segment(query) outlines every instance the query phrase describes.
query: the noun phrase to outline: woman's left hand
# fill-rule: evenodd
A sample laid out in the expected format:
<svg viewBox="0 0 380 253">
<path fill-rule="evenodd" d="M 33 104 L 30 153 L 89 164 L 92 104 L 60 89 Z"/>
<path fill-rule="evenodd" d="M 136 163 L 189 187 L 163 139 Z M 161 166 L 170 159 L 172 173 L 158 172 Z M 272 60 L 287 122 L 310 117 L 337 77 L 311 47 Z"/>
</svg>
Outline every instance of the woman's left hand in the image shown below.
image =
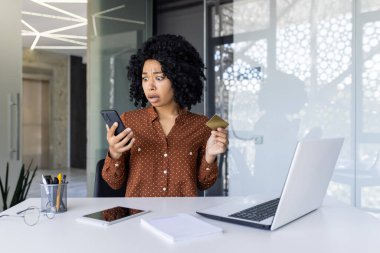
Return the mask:
<svg viewBox="0 0 380 253">
<path fill-rule="evenodd" d="M 207 142 L 206 151 L 206 160 L 210 165 L 215 160 L 217 155 L 225 152 L 227 148 L 228 144 L 228 131 L 222 128 L 218 128 L 217 130 L 213 130 Z"/>
</svg>

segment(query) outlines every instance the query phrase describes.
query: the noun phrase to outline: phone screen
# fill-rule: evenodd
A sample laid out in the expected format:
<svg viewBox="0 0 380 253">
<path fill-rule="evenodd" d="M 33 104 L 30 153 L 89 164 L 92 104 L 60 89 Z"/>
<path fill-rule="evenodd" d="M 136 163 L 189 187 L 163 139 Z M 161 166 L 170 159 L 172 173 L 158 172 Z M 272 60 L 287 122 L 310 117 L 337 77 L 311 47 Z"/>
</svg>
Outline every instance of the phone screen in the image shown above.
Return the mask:
<svg viewBox="0 0 380 253">
<path fill-rule="evenodd" d="M 93 213 L 86 215 L 82 216 L 85 217 L 90 218 L 98 220 L 112 223 L 118 220 L 125 219 L 125 218 L 133 216 L 147 212 L 147 211 L 143 210 L 130 208 L 126 207 L 117 206 L 112 208 Z"/>
</svg>

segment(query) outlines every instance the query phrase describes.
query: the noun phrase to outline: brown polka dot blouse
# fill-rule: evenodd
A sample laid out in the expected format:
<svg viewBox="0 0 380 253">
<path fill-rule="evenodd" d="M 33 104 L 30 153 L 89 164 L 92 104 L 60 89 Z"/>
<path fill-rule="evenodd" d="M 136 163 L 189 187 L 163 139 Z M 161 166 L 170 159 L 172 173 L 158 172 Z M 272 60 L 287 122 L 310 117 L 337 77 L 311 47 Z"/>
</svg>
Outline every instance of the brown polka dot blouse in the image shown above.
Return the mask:
<svg viewBox="0 0 380 253">
<path fill-rule="evenodd" d="M 205 124 L 209 118 L 192 113 L 185 109 L 182 109 L 177 117 L 174 125 L 168 135 L 166 136 L 159 122 L 158 115 L 153 107 L 148 108 L 126 112 L 121 115 L 121 118 L 126 127 L 131 128 L 134 133 L 135 142 L 130 150 L 124 153 L 119 159 L 115 160 L 108 155 L 106 157 L 104 166 L 102 172 L 102 176 L 107 183 L 114 189 L 120 189 L 127 179 L 126 197 L 154 197 L 185 196 L 197 196 L 197 189 L 204 190 L 212 186 L 217 178 L 218 170 L 216 161 L 209 165 L 205 159 L 206 143 L 212 131 Z"/>
</svg>

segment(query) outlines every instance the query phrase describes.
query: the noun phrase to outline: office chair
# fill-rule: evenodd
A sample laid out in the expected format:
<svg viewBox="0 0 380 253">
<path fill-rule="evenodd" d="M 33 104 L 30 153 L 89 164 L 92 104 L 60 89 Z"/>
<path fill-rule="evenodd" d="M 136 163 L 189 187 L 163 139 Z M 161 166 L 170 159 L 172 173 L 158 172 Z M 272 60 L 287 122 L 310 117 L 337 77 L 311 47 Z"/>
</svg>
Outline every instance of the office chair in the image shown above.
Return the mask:
<svg viewBox="0 0 380 253">
<path fill-rule="evenodd" d="M 108 184 L 102 177 L 102 167 L 103 169 L 105 159 L 102 159 L 98 161 L 96 168 L 95 180 L 94 189 L 94 197 L 125 197 L 126 188 L 126 184 L 121 188 L 117 190 L 112 189 Z"/>
</svg>

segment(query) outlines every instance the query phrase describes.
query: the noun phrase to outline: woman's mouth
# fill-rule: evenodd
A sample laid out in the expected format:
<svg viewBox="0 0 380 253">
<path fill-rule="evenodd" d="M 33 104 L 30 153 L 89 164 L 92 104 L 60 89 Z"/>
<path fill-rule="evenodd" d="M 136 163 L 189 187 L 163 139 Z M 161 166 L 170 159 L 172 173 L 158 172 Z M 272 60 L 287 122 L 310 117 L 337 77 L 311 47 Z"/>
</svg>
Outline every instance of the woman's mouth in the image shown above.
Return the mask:
<svg viewBox="0 0 380 253">
<path fill-rule="evenodd" d="M 148 101 L 153 104 L 153 103 L 157 103 L 159 100 L 159 96 L 157 95 L 150 95 L 152 96 L 148 96 Z"/>
</svg>

